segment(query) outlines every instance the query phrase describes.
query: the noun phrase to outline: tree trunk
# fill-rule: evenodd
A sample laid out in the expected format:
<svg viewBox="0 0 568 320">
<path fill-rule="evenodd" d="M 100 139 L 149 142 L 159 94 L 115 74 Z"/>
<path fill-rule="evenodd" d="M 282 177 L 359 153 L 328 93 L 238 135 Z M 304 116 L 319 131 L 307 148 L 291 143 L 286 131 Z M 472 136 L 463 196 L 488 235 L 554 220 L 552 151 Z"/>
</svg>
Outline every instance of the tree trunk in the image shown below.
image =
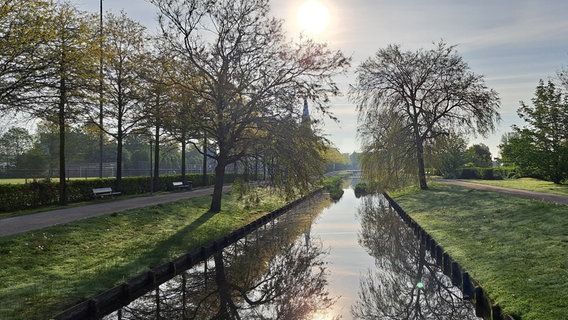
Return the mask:
<svg viewBox="0 0 568 320">
<path fill-rule="evenodd" d="M 424 190 L 428 189 L 426 178 L 425 169 L 423 150 L 423 146 L 422 142 L 418 142 L 417 145 L 417 155 L 419 183 L 420 189 Z"/>
<path fill-rule="evenodd" d="M 117 190 L 121 191 L 122 168 L 122 164 L 123 144 L 123 138 L 121 130 L 119 128 L 119 132 L 117 136 L 117 145 L 116 166 L 116 186 Z"/>
<path fill-rule="evenodd" d="M 159 174 L 160 174 L 159 170 L 160 166 L 160 127 L 158 124 L 155 129 L 155 135 L 154 156 L 154 168 L 153 183 L 154 189 L 160 190 L 159 185 Z"/>
<path fill-rule="evenodd" d="M 59 176 L 60 180 L 59 185 L 59 205 L 66 205 L 67 203 L 66 167 L 65 160 L 65 116 L 66 94 L 66 89 L 65 78 L 62 78 L 60 82 L 60 93 L 59 106 L 58 119 L 60 148 L 59 149 Z"/>
<path fill-rule="evenodd" d="M 184 185 L 187 181 L 186 180 L 186 153 L 187 145 L 185 135 L 185 133 L 182 134 L 181 149 L 181 179 L 184 183 Z"/>
<path fill-rule="evenodd" d="M 207 139 L 206 134 L 204 134 L 203 149 L 203 156 L 202 175 L 202 184 L 203 186 L 207 186 L 208 182 L 207 184 Z"/>
<path fill-rule="evenodd" d="M 219 159 L 216 166 L 215 171 L 214 188 L 213 195 L 209 211 L 216 213 L 221 211 L 222 192 L 224 180 L 225 170 L 226 165 L 224 160 Z"/>
</svg>

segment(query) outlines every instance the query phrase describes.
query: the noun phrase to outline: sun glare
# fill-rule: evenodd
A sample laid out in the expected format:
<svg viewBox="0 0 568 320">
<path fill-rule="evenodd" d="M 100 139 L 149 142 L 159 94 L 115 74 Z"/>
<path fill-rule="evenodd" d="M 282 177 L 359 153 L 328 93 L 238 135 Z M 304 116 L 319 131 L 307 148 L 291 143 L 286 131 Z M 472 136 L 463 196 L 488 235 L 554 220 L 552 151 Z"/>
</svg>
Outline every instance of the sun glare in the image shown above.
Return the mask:
<svg viewBox="0 0 568 320">
<path fill-rule="evenodd" d="M 325 30 L 329 22 L 329 12 L 327 8 L 320 2 L 316 0 L 309 0 L 300 6 L 298 10 L 297 20 L 299 25 L 302 30 L 308 33 L 313 34 L 319 34 Z"/>
</svg>

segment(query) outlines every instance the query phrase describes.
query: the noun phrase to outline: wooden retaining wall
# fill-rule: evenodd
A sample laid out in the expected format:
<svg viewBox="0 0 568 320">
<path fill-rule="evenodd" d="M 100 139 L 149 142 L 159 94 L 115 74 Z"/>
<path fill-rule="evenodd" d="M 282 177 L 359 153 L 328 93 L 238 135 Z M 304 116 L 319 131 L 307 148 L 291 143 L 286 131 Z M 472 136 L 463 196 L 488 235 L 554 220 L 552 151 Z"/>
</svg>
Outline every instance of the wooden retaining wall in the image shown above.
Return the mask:
<svg viewBox="0 0 568 320">
<path fill-rule="evenodd" d="M 215 253 L 236 242 L 245 236 L 281 215 L 299 203 L 308 199 L 324 191 L 320 189 L 300 199 L 294 201 L 258 219 L 239 229 L 232 232 L 228 235 L 190 252 L 174 260 L 153 268 L 148 271 L 133 278 L 126 282 L 97 295 L 74 306 L 62 312 L 53 318 L 57 320 L 86 319 L 99 319 L 128 304 L 165 282 L 180 274 L 198 264 L 206 260 Z"/>
<path fill-rule="evenodd" d="M 443 273 L 450 278 L 453 284 L 461 289 L 464 298 L 470 301 L 474 306 L 476 315 L 486 320 L 519 320 L 512 316 L 503 313 L 500 307 L 492 302 L 488 296 L 486 295 L 481 287 L 458 262 L 453 260 L 449 254 L 445 252 L 441 246 L 437 244 L 435 240 L 394 201 L 386 192 L 382 194 L 387 200 L 391 206 L 399 215 L 406 224 L 412 229 L 414 233 L 420 240 L 423 245 L 425 245 L 431 256 L 442 269 Z"/>
</svg>

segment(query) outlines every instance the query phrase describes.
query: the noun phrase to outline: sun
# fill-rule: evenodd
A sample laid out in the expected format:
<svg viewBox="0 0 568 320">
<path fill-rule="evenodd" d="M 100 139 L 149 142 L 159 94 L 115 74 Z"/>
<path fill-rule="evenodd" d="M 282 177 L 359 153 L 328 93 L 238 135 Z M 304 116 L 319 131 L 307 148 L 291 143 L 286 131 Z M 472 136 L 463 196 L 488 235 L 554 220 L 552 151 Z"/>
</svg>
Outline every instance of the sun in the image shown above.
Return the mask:
<svg viewBox="0 0 568 320">
<path fill-rule="evenodd" d="M 324 31 L 329 23 L 329 12 L 326 6 L 320 2 L 316 0 L 309 0 L 303 4 L 299 7 L 297 17 L 298 23 L 302 31 L 305 32 L 316 35 Z"/>
</svg>

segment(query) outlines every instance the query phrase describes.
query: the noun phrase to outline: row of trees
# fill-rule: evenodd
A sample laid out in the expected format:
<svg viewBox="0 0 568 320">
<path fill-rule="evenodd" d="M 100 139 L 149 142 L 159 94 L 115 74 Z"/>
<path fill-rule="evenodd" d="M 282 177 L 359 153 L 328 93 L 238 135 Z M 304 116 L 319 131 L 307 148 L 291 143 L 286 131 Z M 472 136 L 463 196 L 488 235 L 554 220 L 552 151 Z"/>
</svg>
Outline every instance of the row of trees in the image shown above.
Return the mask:
<svg viewBox="0 0 568 320">
<path fill-rule="evenodd" d="M 0 136 L 0 177 L 17 178 L 30 178 L 34 179 L 58 177 L 58 156 L 59 144 L 57 128 L 49 123 L 40 123 L 33 134 L 24 128 L 16 127 L 10 128 Z M 99 165 L 96 161 L 100 153 L 97 133 L 85 131 L 84 128 L 70 128 L 66 133 L 66 160 L 68 177 L 95 177 L 99 175 Z M 137 135 L 127 138 L 124 143 L 123 158 L 123 166 L 125 175 L 150 175 L 151 152 L 147 138 Z M 181 157 L 178 146 L 173 143 L 163 143 L 161 147 L 160 164 L 160 172 L 179 173 Z M 114 176 L 116 169 L 115 165 L 116 153 L 116 143 L 112 141 L 104 144 L 104 166 L 103 177 Z M 201 172 L 202 157 L 194 149 L 187 153 L 187 167 L 195 173 Z"/>
<path fill-rule="evenodd" d="M 221 208 L 221 194 L 225 170 L 228 165 L 241 161 L 260 161 L 270 167 L 273 182 L 305 190 L 322 171 L 323 156 L 329 144 L 317 129 L 302 124 L 298 106 L 303 98 L 311 101 L 313 111 L 333 117 L 328 108 L 329 97 L 338 94 L 338 89 L 332 78 L 345 70 L 350 61 L 340 52 L 331 50 L 324 45 L 302 38 L 294 42 L 286 40 L 281 21 L 270 17 L 268 0 L 215 1 L 195 0 L 185 1 L 151 0 L 158 10 L 161 29 L 159 36 L 150 36 L 142 25 L 123 14 L 106 13 L 104 20 L 78 10 L 69 4 L 54 4 L 50 1 L 38 0 L 27 1 L 1 0 L 0 5 L 0 47 L 6 48 L 0 55 L 0 112 L 4 115 L 26 115 L 56 124 L 59 132 L 60 199 L 63 205 L 66 201 L 65 169 L 66 157 L 66 135 L 71 127 L 92 127 L 106 144 L 116 144 L 117 188 L 122 178 L 123 145 L 126 138 L 133 135 L 145 136 L 154 141 L 155 171 L 159 170 L 160 147 L 166 139 L 180 144 L 182 157 L 188 144 L 216 161 L 215 188 L 210 210 L 217 213 Z M 182 159 L 181 172 L 186 169 Z"/>
</svg>

